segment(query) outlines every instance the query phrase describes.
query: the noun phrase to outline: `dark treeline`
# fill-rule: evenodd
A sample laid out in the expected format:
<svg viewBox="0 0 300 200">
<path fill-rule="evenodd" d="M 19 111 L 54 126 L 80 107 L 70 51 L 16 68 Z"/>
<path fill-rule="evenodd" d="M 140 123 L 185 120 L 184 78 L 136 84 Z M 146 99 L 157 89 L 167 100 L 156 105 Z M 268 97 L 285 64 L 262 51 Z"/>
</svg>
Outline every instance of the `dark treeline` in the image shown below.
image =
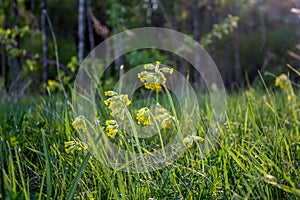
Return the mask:
<svg viewBox="0 0 300 200">
<path fill-rule="evenodd" d="M 27 92 L 53 90 L 65 90 L 65 86 L 73 82 L 80 64 L 87 54 L 99 43 L 111 36 L 128 29 L 147 26 L 164 27 L 176 30 L 189 35 L 202 44 L 213 58 L 220 70 L 225 84 L 228 90 L 243 88 L 250 85 L 255 86 L 259 79 L 259 73 L 277 74 L 288 69 L 284 66 L 288 63 L 299 69 L 298 45 L 300 30 L 298 16 L 290 10 L 297 7 L 297 1 L 289 0 L 284 1 L 278 0 L 180 0 L 173 1 L 165 0 L 126 0 L 122 1 L 112 0 L 97 1 L 93 0 L 22 0 L 1 0 L 0 7 L 0 70 L 0 83 L 1 93 L 6 94 L 12 93 L 23 94 Z M 116 59 L 114 64 L 106 73 L 106 84 L 110 84 L 110 77 L 114 80 L 118 78 L 120 65 L 124 65 L 126 70 L 137 65 L 158 60 L 173 66 L 184 75 L 189 75 L 191 81 L 195 82 L 199 81 L 200 77 L 187 62 L 169 53 L 153 49 L 149 50 L 132 52 Z M 57 72 L 57 64 L 60 70 L 60 77 Z"/>
</svg>

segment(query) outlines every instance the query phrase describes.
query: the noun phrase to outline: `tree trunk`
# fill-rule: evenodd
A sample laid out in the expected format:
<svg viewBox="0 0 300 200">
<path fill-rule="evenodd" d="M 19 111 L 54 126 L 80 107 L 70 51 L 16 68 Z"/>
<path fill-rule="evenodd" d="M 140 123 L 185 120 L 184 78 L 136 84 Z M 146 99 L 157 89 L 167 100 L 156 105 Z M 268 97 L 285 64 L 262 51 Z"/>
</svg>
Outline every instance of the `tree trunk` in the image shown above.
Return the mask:
<svg viewBox="0 0 300 200">
<path fill-rule="evenodd" d="M 41 3 L 41 8 L 42 12 L 41 17 L 41 21 L 42 37 L 42 41 L 43 59 L 43 81 L 45 85 L 47 85 L 49 69 L 48 62 L 48 50 L 47 33 L 47 0 L 42 0 Z"/>
<path fill-rule="evenodd" d="M 16 86 L 18 81 L 18 78 L 16 77 L 19 77 L 21 69 L 21 64 L 20 57 L 18 56 L 16 56 L 12 61 L 13 64 L 12 65 L 11 74 L 12 86 Z M 14 0 L 13 3 L 13 10 L 14 26 L 17 30 L 18 26 L 18 4 L 17 0 Z M 14 48 L 19 49 L 20 49 L 20 39 L 18 35 L 14 37 Z"/>
<path fill-rule="evenodd" d="M 123 73 L 124 73 L 125 68 L 124 67 L 125 59 L 124 61 L 124 56 L 122 55 L 119 57 L 118 57 L 120 53 L 119 49 L 123 49 L 123 38 L 119 37 L 117 37 L 117 40 L 114 40 L 115 45 L 117 46 L 114 50 L 115 69 L 115 75 L 116 79 L 120 78 L 120 74 Z M 115 26 L 114 30 L 114 34 L 117 34 L 118 32 L 117 28 Z M 124 71 L 121 71 L 120 67 L 123 66 L 122 69 Z"/>
<path fill-rule="evenodd" d="M 234 52 L 235 66 L 234 72 L 235 78 L 235 80 L 239 86 L 239 87 L 243 87 L 243 77 L 240 62 L 240 58 L 239 35 L 239 27 L 236 27 L 234 31 L 234 46 L 235 54 Z"/>
<path fill-rule="evenodd" d="M 9 91 L 9 73 L 12 64 L 11 63 L 11 57 L 8 53 L 6 49 L 8 44 L 4 44 L 5 46 L 3 47 L 4 51 L 3 56 L 3 63 L 4 63 L 3 67 L 4 83 L 4 87 L 7 94 Z M 8 28 L 8 14 L 9 16 L 8 10 L 5 6 L 5 0 L 2 0 L 3 8 L 3 26 L 4 30 Z"/>
<path fill-rule="evenodd" d="M 228 35 L 225 41 L 225 54 L 223 64 L 223 75 L 224 83 L 227 89 L 231 90 L 232 82 L 232 76 L 234 72 L 233 71 L 231 60 L 231 37 L 229 36 Z"/>
<path fill-rule="evenodd" d="M 85 0 L 79 0 L 78 11 L 78 58 L 80 65 L 82 62 L 84 57 L 85 43 Z"/>
<path fill-rule="evenodd" d="M 32 31 L 35 27 L 34 28 L 35 22 L 35 0 L 31 0 L 30 6 L 31 14 L 31 25 Z"/>
<path fill-rule="evenodd" d="M 89 37 L 90 51 L 92 51 L 94 49 L 95 45 L 93 30 L 92 19 L 92 0 L 87 0 L 87 5 L 88 21 L 88 27 Z M 93 59 L 95 55 L 92 55 L 92 57 Z"/>
<path fill-rule="evenodd" d="M 199 14 L 198 1 L 196 0 L 192 0 L 191 4 L 192 8 L 193 16 L 193 32 L 194 38 L 198 43 L 200 40 L 200 35 L 199 18 Z M 202 67 L 201 64 L 200 52 L 195 52 L 195 64 L 198 69 Z M 199 74 L 197 70 L 194 70 L 194 72 L 193 77 L 196 84 L 199 83 L 200 83 L 200 87 L 204 86 L 203 85 L 202 80 L 201 82 Z M 202 73 L 201 75 L 203 75 Z"/>
</svg>

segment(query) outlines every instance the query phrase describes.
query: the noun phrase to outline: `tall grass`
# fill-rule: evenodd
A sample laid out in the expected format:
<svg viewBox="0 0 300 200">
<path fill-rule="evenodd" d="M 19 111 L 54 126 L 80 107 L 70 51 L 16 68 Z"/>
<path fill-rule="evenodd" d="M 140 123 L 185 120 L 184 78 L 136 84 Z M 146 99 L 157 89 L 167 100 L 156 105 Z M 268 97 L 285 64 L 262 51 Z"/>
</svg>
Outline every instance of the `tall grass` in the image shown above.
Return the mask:
<svg viewBox="0 0 300 200">
<path fill-rule="evenodd" d="M 221 134 L 216 146 L 204 159 L 199 156 L 200 145 L 195 145 L 176 161 L 168 166 L 159 170 L 147 173 L 134 173 L 127 171 L 110 169 L 85 151 L 77 151 L 73 154 L 66 154 L 63 143 L 78 137 L 77 133 L 70 125 L 73 119 L 71 107 L 65 99 L 56 96 L 52 96 L 46 99 L 38 98 L 13 102 L 0 102 L 0 164 L 1 168 L 0 179 L 0 199 L 73 199 L 147 199 L 151 198 L 160 199 L 227 199 L 231 198 L 240 199 L 295 199 L 300 198 L 300 137 L 299 133 L 300 119 L 300 103 L 296 101 L 288 101 L 284 93 L 265 90 L 261 91 L 252 89 L 240 94 L 232 94 L 227 96 L 227 111 L 226 122 L 220 125 Z M 204 100 L 200 109 L 203 116 L 209 112 L 209 101 Z M 199 136 L 205 131 L 205 116 L 204 121 L 199 128 Z"/>
</svg>

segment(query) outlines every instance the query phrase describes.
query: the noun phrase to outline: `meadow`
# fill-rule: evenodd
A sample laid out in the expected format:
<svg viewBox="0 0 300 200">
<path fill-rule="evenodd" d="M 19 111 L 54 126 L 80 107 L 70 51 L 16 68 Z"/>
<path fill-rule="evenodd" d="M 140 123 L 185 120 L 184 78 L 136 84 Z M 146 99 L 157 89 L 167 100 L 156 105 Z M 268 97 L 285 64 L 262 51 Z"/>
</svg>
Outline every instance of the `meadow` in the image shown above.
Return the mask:
<svg viewBox="0 0 300 200">
<path fill-rule="evenodd" d="M 70 99 L 66 99 L 58 95 L 51 95 L 47 97 L 23 97 L 17 100 L 1 100 L 0 107 L 0 163 L 1 167 L 0 188 L 0 199 L 7 199 L 298 199 L 300 195 L 300 112 L 299 89 L 295 87 L 292 92 L 277 88 L 273 85 L 266 86 L 259 89 L 252 88 L 242 92 L 227 94 L 226 117 L 224 123 L 220 124 L 220 137 L 211 152 L 203 158 L 199 157 L 199 145 L 202 141 L 193 141 L 185 153 L 174 162 L 163 168 L 147 173 L 138 173 L 110 168 L 91 155 L 79 139 L 71 104 Z M 205 122 L 199 126 L 197 136 L 202 138 L 205 133 Z M 200 111 L 209 109 L 209 101 L 203 101 Z"/>
</svg>

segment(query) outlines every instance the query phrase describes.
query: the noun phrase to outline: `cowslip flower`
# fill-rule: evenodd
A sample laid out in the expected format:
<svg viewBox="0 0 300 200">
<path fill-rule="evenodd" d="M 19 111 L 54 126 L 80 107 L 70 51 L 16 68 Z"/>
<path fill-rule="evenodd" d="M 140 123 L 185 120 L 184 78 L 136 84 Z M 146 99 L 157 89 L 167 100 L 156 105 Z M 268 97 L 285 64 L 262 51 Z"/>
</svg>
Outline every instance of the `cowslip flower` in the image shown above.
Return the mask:
<svg viewBox="0 0 300 200">
<path fill-rule="evenodd" d="M 290 101 L 293 99 L 294 95 L 293 89 L 290 81 L 287 75 L 283 74 L 282 74 L 277 77 L 276 76 L 275 82 L 275 86 L 277 86 L 281 88 L 287 95 L 287 100 Z"/>
<path fill-rule="evenodd" d="M 282 89 L 289 89 L 291 87 L 289 78 L 285 75 L 287 74 L 283 74 L 279 75 L 277 78 L 276 76 L 275 82 L 275 86 L 277 86 L 281 88 Z"/>
<path fill-rule="evenodd" d="M 86 131 L 87 129 L 87 128 L 84 116 L 80 115 L 79 117 L 78 115 L 72 123 L 73 128 L 76 130 L 81 130 Z"/>
<path fill-rule="evenodd" d="M 196 142 L 203 142 L 204 140 L 204 138 L 198 136 L 192 135 L 190 136 L 188 136 L 183 139 L 183 144 L 189 148 L 189 149 L 192 148 L 192 147 L 195 141 Z"/>
<path fill-rule="evenodd" d="M 126 94 L 119 94 L 113 91 L 106 91 L 104 95 L 110 97 L 106 100 L 104 100 L 105 105 L 111 110 L 110 115 L 112 116 L 116 116 L 122 120 L 124 120 L 124 110 L 126 107 L 127 106 L 131 104 L 131 100 L 128 99 L 128 95 Z"/>
<path fill-rule="evenodd" d="M 150 125 L 151 124 L 150 117 L 151 117 L 150 113 L 151 111 L 146 107 L 139 109 L 136 115 L 136 118 L 138 122 L 138 124 L 146 125 Z"/>
<path fill-rule="evenodd" d="M 158 124 L 160 124 L 161 128 L 164 129 L 168 129 L 173 128 L 175 127 L 175 123 L 176 121 L 175 117 L 170 114 L 168 110 L 159 105 L 154 109 L 154 113 L 155 115 L 154 117 Z"/>
<path fill-rule="evenodd" d="M 160 67 L 161 62 L 157 61 L 156 64 L 157 65 L 150 64 L 146 64 L 144 65 L 144 69 L 149 71 L 143 71 L 140 73 L 138 73 L 138 77 L 142 83 L 144 83 L 145 88 L 151 90 L 157 91 L 161 91 L 161 85 L 165 84 L 166 82 L 166 78 L 164 74 L 165 73 L 167 73 L 172 74 L 174 70 L 172 69 L 174 68 L 169 68 L 165 67 L 161 68 Z"/>
<path fill-rule="evenodd" d="M 109 138 L 114 139 L 116 135 L 119 131 L 118 127 L 120 126 L 118 125 L 117 121 L 113 120 L 106 120 L 106 126 L 105 130 L 106 134 Z"/>
<path fill-rule="evenodd" d="M 74 151 L 78 151 L 87 150 L 88 149 L 88 145 L 78 140 L 76 140 L 72 141 L 64 142 L 65 152 L 68 154 L 73 154 L 76 152 Z"/>
</svg>

